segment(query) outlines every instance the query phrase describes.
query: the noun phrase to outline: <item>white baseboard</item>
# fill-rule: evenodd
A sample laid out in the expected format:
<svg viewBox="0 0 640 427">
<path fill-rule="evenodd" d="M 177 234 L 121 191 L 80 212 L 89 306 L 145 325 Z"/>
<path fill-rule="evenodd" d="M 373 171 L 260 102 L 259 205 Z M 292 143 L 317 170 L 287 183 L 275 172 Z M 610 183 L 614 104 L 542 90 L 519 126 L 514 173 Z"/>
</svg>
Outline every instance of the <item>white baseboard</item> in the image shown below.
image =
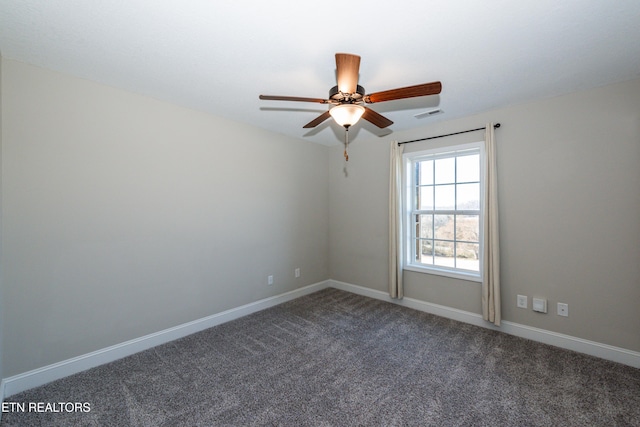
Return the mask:
<svg viewBox="0 0 640 427">
<path fill-rule="evenodd" d="M 0 383 L 0 400 L 18 393 L 85 370 L 123 358 L 139 352 L 195 333 L 277 305 L 329 287 L 329 281 L 324 281 L 275 296 L 264 299 L 164 330 L 96 351 L 46 366 L 4 379 Z"/>
<path fill-rule="evenodd" d="M 330 279 L 329 286 L 335 288 L 404 306 L 421 311 L 447 318 L 490 329 L 504 332 L 508 334 L 597 357 L 631 366 L 640 369 L 640 353 L 630 350 L 554 332 L 502 320 L 500 328 L 485 321 L 480 314 L 465 311 L 406 297 L 400 300 L 390 298 L 388 293 Z"/>
<path fill-rule="evenodd" d="M 15 394 L 94 367 L 111 362 L 136 353 L 242 317 L 329 287 L 389 302 L 428 313 L 525 338 L 631 366 L 640 369 L 640 353 L 625 349 L 515 323 L 503 320 L 501 328 L 483 320 L 479 314 L 405 297 L 401 300 L 394 300 L 385 292 L 333 280 L 328 280 L 261 300 L 132 340 L 4 379 L 0 383 L 0 401 Z"/>
</svg>

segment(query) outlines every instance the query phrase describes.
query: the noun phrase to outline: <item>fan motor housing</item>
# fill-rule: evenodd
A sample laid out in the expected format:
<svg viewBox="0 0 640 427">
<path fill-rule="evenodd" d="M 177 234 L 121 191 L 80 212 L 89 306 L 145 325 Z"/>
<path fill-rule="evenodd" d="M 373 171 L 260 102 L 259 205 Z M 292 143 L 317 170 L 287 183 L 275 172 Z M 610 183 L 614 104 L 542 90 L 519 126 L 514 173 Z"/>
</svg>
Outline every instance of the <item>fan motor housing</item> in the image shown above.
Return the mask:
<svg viewBox="0 0 640 427">
<path fill-rule="evenodd" d="M 355 93 L 351 94 L 347 94 L 343 93 L 338 90 L 338 86 L 336 85 L 330 89 L 329 94 L 329 99 L 337 101 L 341 103 L 355 103 L 361 101 L 365 94 L 365 90 L 361 85 L 357 85 Z"/>
</svg>

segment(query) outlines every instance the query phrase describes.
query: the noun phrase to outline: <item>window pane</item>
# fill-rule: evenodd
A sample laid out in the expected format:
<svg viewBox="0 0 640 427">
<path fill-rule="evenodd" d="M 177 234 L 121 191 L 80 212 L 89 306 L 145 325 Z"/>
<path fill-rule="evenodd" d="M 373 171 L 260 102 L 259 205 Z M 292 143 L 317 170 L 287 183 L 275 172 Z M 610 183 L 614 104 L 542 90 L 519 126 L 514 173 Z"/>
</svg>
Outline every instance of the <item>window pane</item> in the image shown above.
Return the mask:
<svg viewBox="0 0 640 427">
<path fill-rule="evenodd" d="M 429 239 L 433 238 L 433 215 L 429 215 L 421 214 L 423 215 L 418 215 L 416 235 L 419 238 L 429 238 Z"/>
<path fill-rule="evenodd" d="M 454 236 L 454 215 L 434 215 L 434 222 L 435 234 L 434 238 L 441 239 L 453 240 Z"/>
<path fill-rule="evenodd" d="M 418 249 L 417 256 L 417 261 L 424 264 L 433 264 L 433 240 L 417 240 L 417 245 Z"/>
<path fill-rule="evenodd" d="M 456 204 L 458 210 L 476 210 L 480 209 L 480 188 L 478 182 L 473 184 L 463 184 L 457 185 L 457 206 Z"/>
<path fill-rule="evenodd" d="M 417 177 L 416 181 L 418 185 L 433 185 L 433 160 L 428 160 L 426 161 L 421 161 L 417 163 L 416 167 L 417 173 Z"/>
<path fill-rule="evenodd" d="M 462 156 L 457 158 L 457 182 L 479 182 L 480 178 L 480 169 L 479 154 L 474 155 Z"/>
<path fill-rule="evenodd" d="M 447 184 L 455 182 L 455 158 L 454 157 L 450 158 L 440 159 L 435 160 L 435 184 Z"/>
<path fill-rule="evenodd" d="M 478 215 L 458 215 L 456 219 L 456 240 L 461 241 L 479 242 L 479 231 L 480 227 Z"/>
<path fill-rule="evenodd" d="M 417 187 L 417 209 L 422 210 L 433 210 L 434 205 L 433 200 L 434 193 L 433 195 L 434 187 L 432 186 L 427 186 L 423 187 Z"/>
<path fill-rule="evenodd" d="M 454 250 L 454 243 L 452 242 L 434 240 L 434 264 L 440 266 L 455 267 Z"/>
<path fill-rule="evenodd" d="M 456 267 L 458 268 L 475 271 L 479 271 L 479 244 L 463 243 L 456 243 Z"/>
<path fill-rule="evenodd" d="M 435 187 L 435 210 L 451 210 L 455 209 L 455 185 L 440 185 Z"/>
</svg>

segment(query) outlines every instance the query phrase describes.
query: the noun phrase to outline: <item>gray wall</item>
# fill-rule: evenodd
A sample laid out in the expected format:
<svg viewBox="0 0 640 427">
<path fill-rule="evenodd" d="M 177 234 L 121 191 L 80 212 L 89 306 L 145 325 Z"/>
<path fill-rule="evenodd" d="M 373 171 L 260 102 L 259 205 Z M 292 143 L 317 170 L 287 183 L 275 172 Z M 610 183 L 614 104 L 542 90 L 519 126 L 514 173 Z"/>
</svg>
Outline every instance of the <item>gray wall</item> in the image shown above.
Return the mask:
<svg viewBox="0 0 640 427">
<path fill-rule="evenodd" d="M 159 101 L 6 59 L 2 63 L 2 236 L 3 264 L 2 277 L 3 307 L 4 377 L 14 375 L 307 285 L 328 279 L 328 148 L 265 131 Z M 275 275 L 275 284 L 267 287 L 268 274 Z M 294 279 L 294 268 L 301 267 L 302 277 Z"/>
<path fill-rule="evenodd" d="M 0 73 L 2 228 L 0 377 L 11 376 L 329 278 L 384 291 L 387 287 L 388 138 L 376 138 L 361 130 L 352 140 L 349 163 L 344 164 L 341 146 L 331 149 L 2 58 Z M 638 80 L 423 127 L 415 131 L 394 133 L 393 138 L 406 140 L 480 126 L 491 120 L 504 124 L 497 130 L 502 251 L 503 319 L 640 351 L 640 220 L 640 80 Z M 406 272 L 406 296 L 472 312 L 480 313 L 480 286 L 476 283 Z M 549 298 L 550 314 L 543 315 L 515 308 L 516 294 Z M 554 314 L 556 301 L 569 303 L 570 316 L 564 319 Z M 482 132 L 446 140 L 446 144 L 471 141 L 482 137 Z M 266 285 L 266 276 L 273 273 L 276 282 L 271 288 Z M 296 266 L 303 270 L 300 280 L 292 276 Z"/>
<path fill-rule="evenodd" d="M 0 52 L 0 380 L 4 378 L 3 359 L 3 341 L 5 322 L 3 318 L 5 301 L 3 289 L 4 290 L 3 281 L 2 241 L 3 230 L 2 227 L 2 180 L 2 121 L 2 70 L 3 66 L 2 65 L 4 60 Z M 1 394 L 4 390 L 0 390 Z"/>
<path fill-rule="evenodd" d="M 502 297 L 503 319 L 640 352 L 640 166 L 640 79 L 559 97 L 501 109 L 470 117 L 443 122 L 412 131 L 394 133 L 392 138 L 403 141 L 479 127 L 490 121 L 501 122 L 502 127 L 496 131 L 500 204 Z M 333 279 L 387 292 L 387 236 L 388 158 L 390 138 L 366 137 L 362 131 L 360 137 L 350 144 L 350 159 L 346 167 L 341 155 L 342 147 L 333 147 L 330 159 L 330 274 Z M 405 272 L 405 296 L 481 314 L 480 284 L 413 272 Z M 533 296 L 549 299 L 549 314 L 541 314 L 516 308 L 516 294 L 529 295 L 529 308 Z M 409 151 L 436 144 L 481 140 L 483 132 L 461 136 L 405 146 Z M 556 302 L 569 303 L 569 318 L 556 316 Z"/>
</svg>

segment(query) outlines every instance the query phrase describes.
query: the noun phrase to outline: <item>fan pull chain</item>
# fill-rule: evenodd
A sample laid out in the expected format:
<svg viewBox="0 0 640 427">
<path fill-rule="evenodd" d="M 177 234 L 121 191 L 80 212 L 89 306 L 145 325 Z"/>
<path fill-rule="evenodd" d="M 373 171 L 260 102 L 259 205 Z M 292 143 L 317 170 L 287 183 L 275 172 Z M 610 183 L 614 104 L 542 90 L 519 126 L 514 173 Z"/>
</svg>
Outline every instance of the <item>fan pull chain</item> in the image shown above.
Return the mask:
<svg viewBox="0 0 640 427">
<path fill-rule="evenodd" d="M 345 127 L 345 148 L 344 153 L 345 161 L 347 161 L 349 160 L 348 149 L 349 138 L 348 137 L 348 131 L 349 129 L 346 125 Z"/>
</svg>

